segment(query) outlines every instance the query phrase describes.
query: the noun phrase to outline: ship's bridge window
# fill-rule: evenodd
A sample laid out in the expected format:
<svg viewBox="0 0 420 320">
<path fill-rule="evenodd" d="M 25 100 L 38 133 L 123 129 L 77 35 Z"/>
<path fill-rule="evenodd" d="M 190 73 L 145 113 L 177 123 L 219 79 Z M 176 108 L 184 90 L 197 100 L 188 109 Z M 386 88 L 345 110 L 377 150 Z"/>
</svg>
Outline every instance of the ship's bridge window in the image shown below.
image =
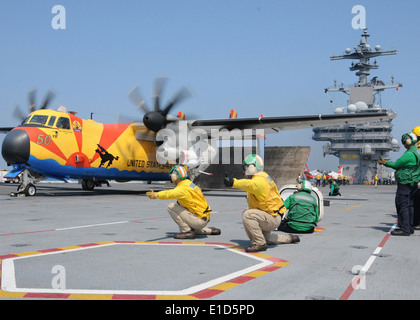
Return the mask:
<svg viewBox="0 0 420 320">
<path fill-rule="evenodd" d="M 63 117 L 59 117 L 61 118 L 58 118 L 56 125 L 57 128 L 68 129 L 70 129 L 70 122 L 69 118 Z"/>
<path fill-rule="evenodd" d="M 28 123 L 33 124 L 39 124 L 43 125 L 47 122 L 48 116 L 46 115 L 33 115 L 31 119 L 30 119 Z"/>
</svg>

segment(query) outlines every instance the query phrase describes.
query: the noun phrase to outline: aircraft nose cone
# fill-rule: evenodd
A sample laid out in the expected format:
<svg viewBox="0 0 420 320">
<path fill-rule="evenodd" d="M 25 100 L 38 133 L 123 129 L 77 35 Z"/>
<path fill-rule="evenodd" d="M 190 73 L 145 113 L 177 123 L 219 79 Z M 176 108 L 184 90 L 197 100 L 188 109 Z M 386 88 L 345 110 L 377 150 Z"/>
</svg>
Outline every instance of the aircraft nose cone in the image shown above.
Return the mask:
<svg viewBox="0 0 420 320">
<path fill-rule="evenodd" d="M 26 131 L 20 129 L 16 129 L 9 132 L 6 136 L 3 141 L 2 148 L 2 155 L 5 161 L 9 164 L 22 164 L 26 163 L 29 159 L 30 153 L 30 141 L 29 136 Z"/>
</svg>

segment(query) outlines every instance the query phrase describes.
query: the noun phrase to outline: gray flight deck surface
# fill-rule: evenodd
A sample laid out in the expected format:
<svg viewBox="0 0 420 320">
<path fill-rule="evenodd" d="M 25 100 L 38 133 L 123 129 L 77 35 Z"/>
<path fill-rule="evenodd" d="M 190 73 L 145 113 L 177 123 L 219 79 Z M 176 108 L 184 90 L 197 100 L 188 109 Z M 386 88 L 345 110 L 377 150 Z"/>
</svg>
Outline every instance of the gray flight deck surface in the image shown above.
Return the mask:
<svg viewBox="0 0 420 320">
<path fill-rule="evenodd" d="M 300 236 L 301 243 L 271 246 L 261 255 L 248 254 L 241 250 L 250 244 L 242 226 L 241 213 L 246 207 L 244 192 L 232 190 L 203 190 L 213 211 L 209 225 L 221 228 L 222 234 L 218 236 L 199 236 L 194 240 L 176 241 L 172 235 L 179 230 L 166 211 L 167 201 L 149 199 L 144 195 L 148 189 L 163 190 L 164 184 L 121 183 L 111 182 L 111 187 L 100 187 L 91 192 L 83 191 L 78 183 L 37 183 L 38 194 L 34 197 L 10 197 L 10 193 L 16 190 L 16 185 L 0 184 L 0 258 L 2 265 L 2 287 L 0 299 L 29 299 L 33 298 L 58 299 L 109 299 L 116 298 L 183 299 L 194 298 L 223 300 L 354 299 L 420 299 L 420 231 L 408 237 L 388 236 L 397 219 L 394 202 L 396 186 L 379 186 L 353 185 L 341 187 L 342 197 L 328 197 L 328 187 L 320 188 L 325 200 L 330 200 L 330 206 L 326 206 L 323 219 L 320 223 L 318 232 Z M 362 267 L 364 275 L 359 284 L 351 282 Z M 64 276 L 65 288 L 57 287 L 59 275 Z"/>
</svg>

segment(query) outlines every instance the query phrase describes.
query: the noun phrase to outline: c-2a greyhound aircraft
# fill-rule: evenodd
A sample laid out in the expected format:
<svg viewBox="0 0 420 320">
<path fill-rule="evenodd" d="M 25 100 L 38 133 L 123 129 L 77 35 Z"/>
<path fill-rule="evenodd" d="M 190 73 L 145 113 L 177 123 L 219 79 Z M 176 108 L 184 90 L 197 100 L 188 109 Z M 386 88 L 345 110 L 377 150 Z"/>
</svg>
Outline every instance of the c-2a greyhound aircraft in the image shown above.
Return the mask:
<svg viewBox="0 0 420 320">
<path fill-rule="evenodd" d="M 258 129 L 260 135 L 286 130 L 349 124 L 363 123 L 394 118 L 396 114 L 384 112 L 357 114 L 341 114 L 271 117 L 186 120 L 168 115 L 174 106 L 190 95 L 184 86 L 165 107 L 161 107 L 161 94 L 165 78 L 156 78 L 154 108 L 149 109 L 136 86 L 128 95 L 144 113 L 142 122 L 103 124 L 90 119 L 83 119 L 61 108 L 56 111 L 46 108 L 53 96 L 50 92 L 38 110 L 35 106 L 34 91 L 29 94 L 30 114 L 16 127 L 0 128 L 0 131 L 7 132 L 2 145 L 2 155 L 7 164 L 14 166 L 7 177 L 14 178 L 19 174 L 20 182 L 17 194 L 36 195 L 35 183 L 45 178 L 66 179 L 80 179 L 84 190 L 92 190 L 99 181 L 108 180 L 127 181 L 131 180 L 154 181 L 169 181 L 168 173 L 173 164 L 180 163 L 188 167 L 193 176 L 203 172 L 215 157 L 217 145 L 207 143 L 209 138 L 221 130 L 229 132 L 238 131 L 255 137 Z M 19 109 L 14 109 L 15 116 Z M 196 149 L 198 140 L 200 147 Z"/>
</svg>

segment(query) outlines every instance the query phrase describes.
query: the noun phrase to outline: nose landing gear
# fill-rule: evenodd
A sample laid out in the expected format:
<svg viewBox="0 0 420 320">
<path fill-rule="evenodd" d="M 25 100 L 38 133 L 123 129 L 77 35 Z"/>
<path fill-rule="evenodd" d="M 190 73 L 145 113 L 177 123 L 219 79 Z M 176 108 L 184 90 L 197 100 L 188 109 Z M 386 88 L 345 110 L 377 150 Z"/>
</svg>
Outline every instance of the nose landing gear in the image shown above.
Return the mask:
<svg viewBox="0 0 420 320">
<path fill-rule="evenodd" d="M 35 188 L 35 183 L 42 179 L 37 178 L 31 174 L 30 170 L 25 168 L 19 176 L 20 184 L 17 189 L 17 192 L 13 192 L 12 191 L 11 196 L 15 197 L 20 196 L 35 196 L 37 191 L 36 186 Z"/>
</svg>

